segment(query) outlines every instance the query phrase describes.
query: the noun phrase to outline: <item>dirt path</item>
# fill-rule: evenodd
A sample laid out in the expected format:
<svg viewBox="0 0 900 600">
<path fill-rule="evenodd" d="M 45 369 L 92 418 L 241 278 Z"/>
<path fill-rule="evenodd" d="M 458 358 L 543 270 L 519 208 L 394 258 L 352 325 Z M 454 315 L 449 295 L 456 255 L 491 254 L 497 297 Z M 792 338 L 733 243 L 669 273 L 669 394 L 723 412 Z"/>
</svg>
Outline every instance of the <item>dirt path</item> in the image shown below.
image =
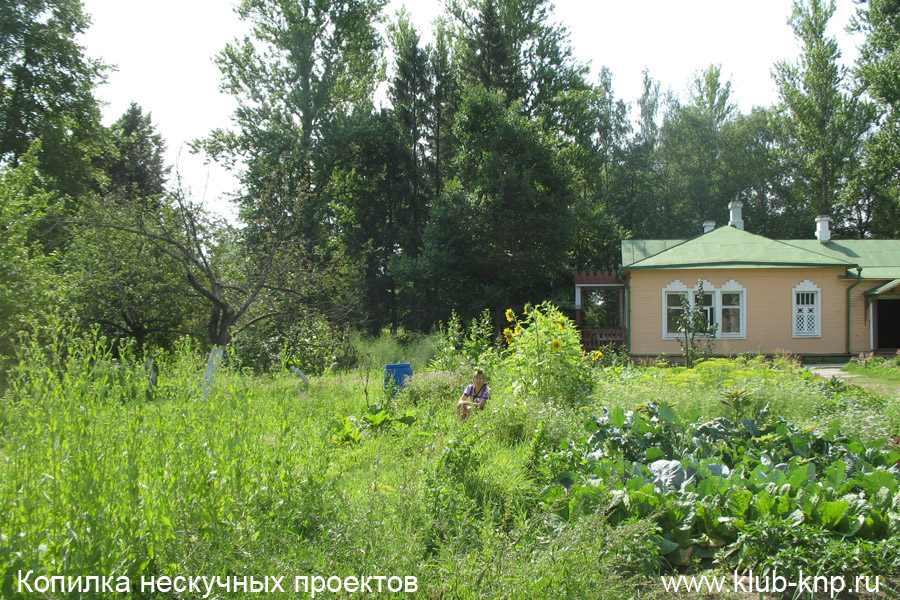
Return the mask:
<svg viewBox="0 0 900 600">
<path fill-rule="evenodd" d="M 845 363 L 839 363 L 841 364 L 819 365 L 810 366 L 809 371 L 826 379 L 830 379 L 833 377 L 837 377 L 846 381 L 851 382 L 853 378 L 858 376 L 843 370 Z"/>
</svg>

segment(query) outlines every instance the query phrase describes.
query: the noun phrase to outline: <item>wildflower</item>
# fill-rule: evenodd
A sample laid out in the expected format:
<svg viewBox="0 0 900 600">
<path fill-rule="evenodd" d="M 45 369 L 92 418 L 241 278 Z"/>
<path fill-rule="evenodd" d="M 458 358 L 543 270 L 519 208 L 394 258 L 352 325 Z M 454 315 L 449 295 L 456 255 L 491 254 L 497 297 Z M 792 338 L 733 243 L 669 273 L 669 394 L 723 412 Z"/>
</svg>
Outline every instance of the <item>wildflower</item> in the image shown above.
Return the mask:
<svg viewBox="0 0 900 600">
<path fill-rule="evenodd" d="M 551 348 L 554 350 L 558 350 L 562 347 L 562 343 L 558 340 L 555 339 L 551 344 Z"/>
<path fill-rule="evenodd" d="M 506 312 L 506 317 L 509 322 L 513 322 L 515 317 L 513 311 L 510 307 Z"/>
<path fill-rule="evenodd" d="M 598 350 L 594 352 L 592 356 L 592 360 L 595 361 L 599 360 L 603 355 L 602 351 Z"/>
</svg>

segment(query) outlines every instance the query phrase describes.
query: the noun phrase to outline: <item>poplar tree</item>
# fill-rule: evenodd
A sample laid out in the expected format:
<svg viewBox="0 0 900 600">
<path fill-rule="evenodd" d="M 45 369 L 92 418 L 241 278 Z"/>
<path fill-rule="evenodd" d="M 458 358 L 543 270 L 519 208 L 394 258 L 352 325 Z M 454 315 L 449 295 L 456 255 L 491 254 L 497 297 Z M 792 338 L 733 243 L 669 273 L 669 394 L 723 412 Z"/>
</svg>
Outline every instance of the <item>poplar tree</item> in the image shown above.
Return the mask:
<svg viewBox="0 0 900 600">
<path fill-rule="evenodd" d="M 329 131 L 357 107 L 371 105 L 371 97 L 384 69 L 381 61 L 382 39 L 376 28 L 385 0 L 243 0 L 237 8 L 238 15 L 252 24 L 252 34 L 227 45 L 216 60 L 223 76 L 222 90 L 237 99 L 233 130 L 218 129 L 196 145 L 215 159 L 240 169 L 242 218 L 249 224 L 248 234 L 262 236 L 276 228 L 309 250 L 325 235 L 322 224 L 328 221 L 328 199 L 320 195 L 328 183 L 329 169 L 317 153 Z"/>
<path fill-rule="evenodd" d="M 844 197 L 845 183 L 851 176 L 863 142 L 872 124 L 873 114 L 870 105 L 858 96 L 847 91 L 848 70 L 839 64 L 840 54 L 836 40 L 826 35 L 826 26 L 836 10 L 833 0 L 795 1 L 790 23 L 803 50 L 797 63 L 780 62 L 775 65 L 774 74 L 779 90 L 780 101 L 773 125 L 784 177 L 780 186 L 783 216 L 791 223 L 788 235 L 807 237 L 817 215 L 833 216 L 839 227 L 846 213 L 846 204 L 853 202 Z"/>
<path fill-rule="evenodd" d="M 855 73 L 863 91 L 873 97 L 878 113 L 879 129 L 866 143 L 858 175 L 852 183 L 861 205 L 857 213 L 859 226 L 863 233 L 883 237 L 900 237 L 900 162 L 900 4 L 887 0 L 870 0 L 860 5 L 853 27 L 866 34 L 865 43 L 861 46 Z"/>
</svg>

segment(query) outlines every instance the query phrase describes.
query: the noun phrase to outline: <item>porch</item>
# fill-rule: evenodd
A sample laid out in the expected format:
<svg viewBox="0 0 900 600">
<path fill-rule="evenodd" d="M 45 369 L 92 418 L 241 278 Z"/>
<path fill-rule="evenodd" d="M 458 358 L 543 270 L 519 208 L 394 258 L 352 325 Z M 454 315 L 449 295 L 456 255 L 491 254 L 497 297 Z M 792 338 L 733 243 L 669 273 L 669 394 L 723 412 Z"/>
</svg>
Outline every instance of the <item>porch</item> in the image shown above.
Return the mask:
<svg viewBox="0 0 900 600">
<path fill-rule="evenodd" d="M 591 351 L 607 345 L 626 346 L 628 341 L 626 323 L 626 287 L 614 269 L 607 271 L 576 271 L 574 275 L 575 293 L 575 320 L 581 332 L 581 342 L 584 350 Z"/>
</svg>

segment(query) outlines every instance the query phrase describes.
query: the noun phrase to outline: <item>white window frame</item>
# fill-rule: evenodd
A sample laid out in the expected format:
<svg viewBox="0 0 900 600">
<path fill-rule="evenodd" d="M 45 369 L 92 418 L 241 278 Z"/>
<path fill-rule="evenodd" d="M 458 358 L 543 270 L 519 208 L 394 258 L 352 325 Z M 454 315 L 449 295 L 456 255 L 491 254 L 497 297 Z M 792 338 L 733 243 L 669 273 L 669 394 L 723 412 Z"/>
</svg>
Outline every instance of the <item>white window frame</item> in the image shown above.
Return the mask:
<svg viewBox="0 0 900 600">
<path fill-rule="evenodd" d="M 668 311 L 667 296 L 670 294 L 687 294 L 689 305 L 693 307 L 696 300 L 695 294 L 699 292 L 701 282 L 704 293 L 712 295 L 712 314 L 719 324 L 720 312 L 719 308 L 720 304 L 716 288 L 709 282 L 705 280 L 702 281 L 690 288 L 677 278 L 662 290 L 662 338 L 668 340 L 678 340 L 683 334 L 679 332 L 669 332 L 667 328 L 668 322 Z M 718 328 L 717 333 L 716 337 L 718 337 Z"/>
<path fill-rule="evenodd" d="M 747 335 L 747 290 L 732 278 L 717 290 L 718 300 L 717 305 L 718 309 L 717 322 L 720 325 L 717 329 L 717 337 L 724 339 L 746 339 Z M 740 312 L 739 326 L 740 328 L 738 332 L 730 332 L 726 333 L 722 329 L 723 320 L 722 313 L 725 308 L 737 308 Z M 740 300 L 739 304 L 735 307 L 733 306 L 725 307 L 722 301 L 722 294 L 739 294 Z"/>
<path fill-rule="evenodd" d="M 791 326 L 793 338 L 822 338 L 822 333 L 821 323 L 823 306 L 822 308 L 823 297 L 821 293 L 821 289 L 814 283 L 807 279 L 792 289 L 791 298 Z M 798 329 L 797 324 L 797 317 L 800 312 L 804 310 L 804 306 L 807 318 L 811 313 L 813 317 L 814 326 L 812 331 Z M 797 300 L 798 294 L 811 294 L 815 302 L 811 305 L 800 305 Z"/>
<path fill-rule="evenodd" d="M 735 280 L 731 279 L 718 289 L 706 279 L 701 282 L 705 294 L 712 294 L 712 311 L 717 325 L 715 339 L 747 339 L 747 290 Z M 667 331 L 668 317 L 667 295 L 672 294 L 687 294 L 690 305 L 694 306 L 696 299 L 695 295 L 699 290 L 700 284 L 689 287 L 681 281 L 677 279 L 667 285 L 662 291 L 662 340 L 676 340 L 682 337 L 681 333 L 672 333 Z M 736 293 L 740 295 L 740 303 L 737 307 L 740 311 L 740 332 L 722 333 L 722 313 L 723 309 L 722 298 L 722 293 Z"/>
<path fill-rule="evenodd" d="M 670 339 L 674 340 L 679 338 L 681 334 L 679 332 L 671 333 L 668 332 L 668 307 L 667 298 L 669 293 L 687 294 L 690 303 L 692 299 L 691 289 L 686 286 L 682 281 L 676 279 L 662 290 L 662 329 L 663 339 Z"/>
</svg>

